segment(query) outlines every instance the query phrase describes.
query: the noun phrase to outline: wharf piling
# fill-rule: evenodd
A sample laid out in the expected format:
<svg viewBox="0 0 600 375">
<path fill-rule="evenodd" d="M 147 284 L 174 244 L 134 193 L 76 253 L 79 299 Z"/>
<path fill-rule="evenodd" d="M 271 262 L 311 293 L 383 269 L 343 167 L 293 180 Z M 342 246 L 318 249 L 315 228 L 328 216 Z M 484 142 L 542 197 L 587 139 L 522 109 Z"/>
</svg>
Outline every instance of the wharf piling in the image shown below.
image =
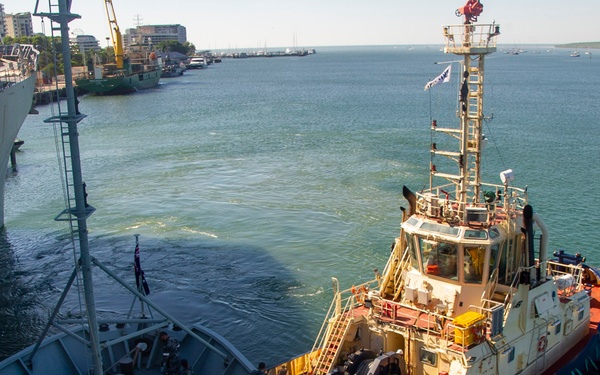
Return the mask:
<svg viewBox="0 0 600 375">
<path fill-rule="evenodd" d="M 34 92 L 33 101 L 34 105 L 43 105 L 55 102 L 59 99 L 66 99 L 66 91 L 64 81 L 63 83 L 59 82 L 58 84 L 48 84 L 36 85 L 36 88 Z M 83 90 L 78 90 L 75 86 L 75 93 L 79 96 L 84 94 Z"/>
</svg>

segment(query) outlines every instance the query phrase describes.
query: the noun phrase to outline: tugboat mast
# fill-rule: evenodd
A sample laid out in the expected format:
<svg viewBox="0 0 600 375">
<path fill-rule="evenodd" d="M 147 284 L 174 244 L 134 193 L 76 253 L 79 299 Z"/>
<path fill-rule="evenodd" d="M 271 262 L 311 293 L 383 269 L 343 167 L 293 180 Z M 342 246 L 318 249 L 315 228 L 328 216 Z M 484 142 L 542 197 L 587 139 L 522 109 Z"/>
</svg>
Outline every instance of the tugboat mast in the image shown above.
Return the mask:
<svg viewBox="0 0 600 375">
<path fill-rule="evenodd" d="M 433 162 L 430 169 L 431 182 L 435 176 L 445 178 L 454 183 L 457 200 L 462 206 L 460 211 L 463 212 L 464 205 L 470 203 L 481 203 L 480 189 L 481 185 L 480 166 L 483 135 L 482 133 L 484 81 L 484 60 L 486 55 L 496 51 L 496 44 L 495 37 L 500 34 L 498 25 L 490 25 L 483 29 L 472 24 L 482 12 L 483 6 L 478 0 L 469 0 L 464 7 L 457 9 L 456 14 L 465 16 L 464 25 L 444 26 L 445 47 L 443 52 L 463 56 L 461 84 L 459 102 L 458 115 L 460 119 L 460 129 L 438 127 L 435 119 L 432 124 L 432 131 L 446 134 L 459 140 L 458 152 L 439 150 L 434 143 L 431 151 L 433 155 L 445 156 L 456 162 L 458 169 L 456 173 L 439 172 Z"/>
</svg>

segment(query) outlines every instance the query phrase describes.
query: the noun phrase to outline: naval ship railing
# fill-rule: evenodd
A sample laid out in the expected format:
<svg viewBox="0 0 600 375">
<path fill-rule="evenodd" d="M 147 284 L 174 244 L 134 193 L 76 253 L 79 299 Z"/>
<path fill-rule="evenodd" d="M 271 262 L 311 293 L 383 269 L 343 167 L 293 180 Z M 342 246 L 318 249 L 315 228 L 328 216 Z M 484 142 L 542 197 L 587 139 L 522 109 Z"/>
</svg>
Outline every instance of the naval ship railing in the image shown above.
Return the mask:
<svg viewBox="0 0 600 375">
<path fill-rule="evenodd" d="M 32 74 L 35 74 L 35 70 L 37 69 L 37 60 L 39 53 L 32 45 L 22 44 L 10 45 L 0 46 L 0 80 L 2 83 L 1 90 L 6 86 L 20 81 Z"/>
</svg>

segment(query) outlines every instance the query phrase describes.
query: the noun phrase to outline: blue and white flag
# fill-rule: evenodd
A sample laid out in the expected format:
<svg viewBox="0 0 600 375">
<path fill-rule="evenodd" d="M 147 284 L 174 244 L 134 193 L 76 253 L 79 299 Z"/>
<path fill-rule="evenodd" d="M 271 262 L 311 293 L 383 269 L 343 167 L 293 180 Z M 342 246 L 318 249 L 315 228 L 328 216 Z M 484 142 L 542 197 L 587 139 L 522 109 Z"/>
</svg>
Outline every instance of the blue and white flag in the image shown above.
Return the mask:
<svg viewBox="0 0 600 375">
<path fill-rule="evenodd" d="M 431 81 L 430 81 L 426 84 L 424 89 L 425 91 L 429 89 L 431 87 L 441 82 L 449 82 L 451 73 L 451 65 L 449 65 L 440 75 Z"/>
</svg>

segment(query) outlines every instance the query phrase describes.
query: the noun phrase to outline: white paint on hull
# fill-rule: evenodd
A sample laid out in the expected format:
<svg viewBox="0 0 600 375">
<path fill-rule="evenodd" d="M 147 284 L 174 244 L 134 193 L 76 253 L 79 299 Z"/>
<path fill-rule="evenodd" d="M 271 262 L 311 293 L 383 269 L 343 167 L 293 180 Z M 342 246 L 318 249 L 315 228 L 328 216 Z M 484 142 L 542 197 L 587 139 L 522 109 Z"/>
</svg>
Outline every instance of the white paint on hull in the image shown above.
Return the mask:
<svg viewBox="0 0 600 375">
<path fill-rule="evenodd" d="M 0 174 L 0 227 L 4 226 L 4 194 L 6 175 L 6 169 L 13 144 L 24 121 L 32 106 L 33 94 L 35 86 L 35 75 L 30 75 L 29 77 L 19 82 L 13 84 L 0 91 L 0 137 L 1 141 L 0 150 L 0 162 L 4 169 Z"/>
</svg>

